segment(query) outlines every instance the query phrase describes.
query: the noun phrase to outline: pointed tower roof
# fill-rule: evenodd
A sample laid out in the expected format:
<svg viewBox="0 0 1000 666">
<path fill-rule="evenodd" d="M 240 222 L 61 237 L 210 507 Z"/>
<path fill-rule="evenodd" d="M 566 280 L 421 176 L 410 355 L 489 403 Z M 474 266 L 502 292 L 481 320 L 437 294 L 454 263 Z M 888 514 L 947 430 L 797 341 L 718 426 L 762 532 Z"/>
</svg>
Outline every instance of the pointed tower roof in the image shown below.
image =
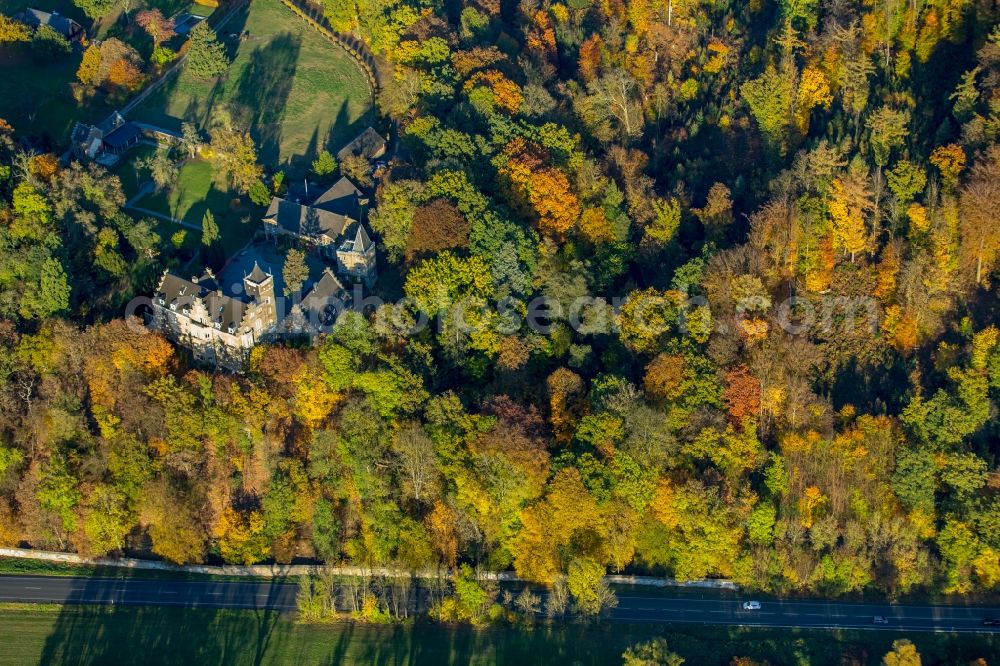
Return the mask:
<svg viewBox="0 0 1000 666">
<path fill-rule="evenodd" d="M 259 284 L 271 277 L 267 272 L 266 274 L 255 259 L 253 270 L 245 279 L 254 283 Z"/>
<path fill-rule="evenodd" d="M 372 241 L 365 229 L 363 224 L 358 224 L 357 230 L 353 245 L 354 251 L 359 252 L 367 251 L 372 244 Z"/>
</svg>

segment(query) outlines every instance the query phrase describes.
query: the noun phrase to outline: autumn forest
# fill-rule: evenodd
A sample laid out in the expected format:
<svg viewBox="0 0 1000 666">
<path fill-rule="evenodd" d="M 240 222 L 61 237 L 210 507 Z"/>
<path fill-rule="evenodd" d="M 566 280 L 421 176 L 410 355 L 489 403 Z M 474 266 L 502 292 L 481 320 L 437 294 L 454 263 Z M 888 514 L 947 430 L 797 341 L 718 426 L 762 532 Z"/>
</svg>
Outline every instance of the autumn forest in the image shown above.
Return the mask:
<svg viewBox="0 0 1000 666">
<path fill-rule="evenodd" d="M 1000 9 L 989 0 L 567 0 L 325 0 L 322 9 L 334 30 L 358 38 L 376 56 L 383 80 L 375 102 L 395 153 L 372 191 L 369 221 L 382 263 L 372 305 L 343 313 L 328 335 L 256 346 L 241 373 L 199 364 L 183 349 L 124 316 L 131 299 L 151 293 L 167 263 L 155 225 L 124 209 L 123 182 L 98 166 L 56 161 L 57 149 L 0 126 L 0 544 L 162 559 L 176 563 L 329 562 L 422 569 L 440 566 L 509 572 L 546 586 L 566 586 L 583 612 L 598 612 L 607 599 L 604 573 L 733 579 L 743 587 L 785 595 L 984 595 L 1000 587 L 1000 330 L 997 326 L 1000 242 Z M 460 601 L 441 611 L 453 619 L 477 619 Z"/>
</svg>

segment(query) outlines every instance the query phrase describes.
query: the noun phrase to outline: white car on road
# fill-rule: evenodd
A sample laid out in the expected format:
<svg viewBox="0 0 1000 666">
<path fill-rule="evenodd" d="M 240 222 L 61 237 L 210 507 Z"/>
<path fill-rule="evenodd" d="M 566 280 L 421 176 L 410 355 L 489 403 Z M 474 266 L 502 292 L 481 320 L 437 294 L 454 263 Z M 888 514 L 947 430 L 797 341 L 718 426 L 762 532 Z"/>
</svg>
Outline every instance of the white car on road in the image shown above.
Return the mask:
<svg viewBox="0 0 1000 666">
<path fill-rule="evenodd" d="M 743 610 L 749 611 L 760 610 L 761 606 L 760 601 L 745 601 L 742 605 Z"/>
</svg>

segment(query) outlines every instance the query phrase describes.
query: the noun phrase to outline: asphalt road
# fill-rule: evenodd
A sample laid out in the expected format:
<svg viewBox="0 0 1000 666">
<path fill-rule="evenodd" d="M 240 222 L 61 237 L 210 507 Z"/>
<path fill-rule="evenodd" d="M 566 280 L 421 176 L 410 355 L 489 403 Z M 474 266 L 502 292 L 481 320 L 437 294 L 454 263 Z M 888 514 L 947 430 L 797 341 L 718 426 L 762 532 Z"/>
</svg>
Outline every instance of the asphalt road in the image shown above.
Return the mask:
<svg viewBox="0 0 1000 666">
<path fill-rule="evenodd" d="M 980 632 L 1000 632 L 1000 628 L 982 626 L 982 620 L 987 617 L 1000 618 L 1000 608 L 992 608 L 969 606 L 938 606 L 866 604 L 823 601 L 801 601 L 761 600 L 761 610 L 742 611 L 742 600 L 629 596 L 618 596 L 619 604 L 610 615 L 611 620 L 625 622 L 686 623 L 809 628 L 844 628 L 870 630 L 891 630 Z M 887 619 L 887 624 L 874 624 L 875 615 Z"/>
<path fill-rule="evenodd" d="M 740 600 L 695 597 L 639 596 L 631 592 L 618 596 L 618 605 L 607 618 L 613 622 L 684 623 L 783 627 L 929 631 L 1000 632 L 1000 628 L 984 627 L 981 621 L 987 617 L 1000 618 L 1000 608 L 968 606 L 931 606 L 845 603 L 839 602 L 761 600 L 761 610 L 743 611 Z M 297 585 L 266 582 L 230 582 L 15 576 L 0 576 L 0 601 L 70 604 L 109 604 L 139 606 L 172 606 L 292 611 L 296 608 Z M 874 624 L 874 616 L 884 616 L 889 622 L 883 625 Z"/>
<path fill-rule="evenodd" d="M 148 580 L 109 578 L 44 577 L 26 576 L 0 576 L 0 602 L 20 602 L 74 604 L 108 604 L 140 606 L 173 606 L 286 610 L 295 610 L 298 586 L 294 584 L 282 584 L 267 582 L 235 582 Z"/>
</svg>

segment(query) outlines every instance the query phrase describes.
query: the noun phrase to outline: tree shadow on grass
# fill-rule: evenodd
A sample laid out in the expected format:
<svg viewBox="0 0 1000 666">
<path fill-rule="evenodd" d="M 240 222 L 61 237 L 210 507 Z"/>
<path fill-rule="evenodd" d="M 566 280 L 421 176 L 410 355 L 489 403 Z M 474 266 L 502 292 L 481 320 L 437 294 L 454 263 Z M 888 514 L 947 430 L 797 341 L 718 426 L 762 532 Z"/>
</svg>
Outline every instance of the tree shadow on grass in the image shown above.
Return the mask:
<svg viewBox="0 0 1000 666">
<path fill-rule="evenodd" d="M 330 127 L 323 144 L 331 153 L 335 154 L 349 142 L 375 121 L 374 109 L 371 107 L 352 122 L 346 100 L 340 107 L 335 121 Z"/>
<path fill-rule="evenodd" d="M 289 156 L 279 165 L 287 174 L 294 178 L 310 177 L 312 164 L 322 150 L 327 150 L 334 154 L 373 122 L 373 115 L 370 110 L 355 120 L 351 121 L 348 100 L 342 100 L 337 111 L 334 122 L 329 127 L 324 137 L 320 138 L 319 127 L 315 128 L 303 153 Z"/>
<path fill-rule="evenodd" d="M 302 192 L 302 179 L 316 180 L 316 176 L 312 174 L 312 164 L 323 148 L 320 140 L 318 127 L 314 127 L 308 143 L 303 152 L 285 156 L 280 164 L 276 166 L 285 172 L 289 190 L 285 198 L 304 197 L 310 201 L 317 195 L 314 191 L 311 197 Z"/>
<path fill-rule="evenodd" d="M 192 80 L 183 68 L 180 72 L 173 75 L 154 93 L 131 112 L 129 117 L 179 131 L 182 123 L 186 121 L 193 122 L 199 129 L 207 130 L 215 107 L 223 93 L 228 73 L 213 82 L 204 95 L 193 94 L 184 88 L 198 82 L 196 78 Z M 222 29 L 219 38 L 226 47 L 230 60 L 234 59 L 240 44 L 240 40 L 229 36 L 243 34 L 249 13 L 246 9 L 236 12 Z M 176 95 L 183 95 L 189 98 L 182 111 L 176 115 L 169 112 L 170 101 Z"/>
<path fill-rule="evenodd" d="M 837 632 L 646 623 L 538 623 L 533 626 L 477 629 L 466 626 L 443 626 L 418 619 L 411 624 L 388 626 L 360 624 L 299 625 L 278 609 L 294 609 L 297 588 L 288 580 L 242 581 L 236 585 L 185 577 L 177 572 L 132 571 L 117 569 L 96 569 L 93 577 L 68 579 L 68 603 L 53 620 L 47 613 L 34 614 L 30 622 L 17 622 L 17 611 L 7 619 L 27 632 L 17 640 L 24 656 L 37 650 L 39 664 L 109 664 L 426 664 L 493 663 L 497 664 L 618 663 L 626 647 L 659 636 L 691 663 L 727 665 L 735 655 L 779 663 L 841 663 L 844 654 L 860 655 L 859 663 L 877 660 L 901 634 L 894 632 L 841 631 Z M 920 633 L 912 636 L 927 663 L 967 663 L 982 656 L 992 664 L 1000 653 L 1000 641 L 990 635 Z M 225 608 L 244 604 L 252 607 L 241 612 Z M 212 603 L 215 607 L 195 606 L 195 602 Z"/>
<path fill-rule="evenodd" d="M 275 164 L 279 158 L 282 133 L 282 124 L 286 119 L 287 104 L 296 70 L 301 46 L 301 36 L 283 32 L 264 46 L 256 49 L 250 54 L 249 61 L 235 84 L 234 114 L 250 131 L 257 145 L 259 160 L 266 164 Z"/>
<path fill-rule="evenodd" d="M 625 646 L 656 634 L 658 627 L 641 628 L 636 636 L 630 628 L 604 626 L 586 627 L 575 625 L 550 627 L 539 625 L 532 628 L 516 627 L 476 628 L 464 625 L 441 625 L 419 620 L 411 625 L 377 626 L 359 624 L 337 625 L 337 638 L 313 662 L 333 666 L 341 664 L 449 664 L 483 663 L 521 665 L 546 664 L 601 664 L 618 663 Z"/>
<path fill-rule="evenodd" d="M 195 126 L 204 132 L 207 139 L 207 130 L 210 128 L 213 111 L 220 94 L 223 83 L 220 81 L 213 86 L 204 100 L 200 100 L 196 97 L 192 97 L 182 115 L 182 122 L 193 122 Z"/>
<path fill-rule="evenodd" d="M 80 582 L 59 615 L 41 651 L 40 663 L 107 664 L 262 664 L 269 649 L 281 650 L 283 637 L 274 635 L 291 626 L 281 621 L 283 611 L 264 607 L 281 595 L 281 604 L 294 603 L 294 592 L 276 582 L 243 582 L 236 588 L 212 581 L 192 582 L 91 578 Z M 235 605 L 240 599 L 258 607 L 237 612 L 221 606 Z M 217 608 L 196 605 L 195 598 L 214 604 Z"/>
</svg>

